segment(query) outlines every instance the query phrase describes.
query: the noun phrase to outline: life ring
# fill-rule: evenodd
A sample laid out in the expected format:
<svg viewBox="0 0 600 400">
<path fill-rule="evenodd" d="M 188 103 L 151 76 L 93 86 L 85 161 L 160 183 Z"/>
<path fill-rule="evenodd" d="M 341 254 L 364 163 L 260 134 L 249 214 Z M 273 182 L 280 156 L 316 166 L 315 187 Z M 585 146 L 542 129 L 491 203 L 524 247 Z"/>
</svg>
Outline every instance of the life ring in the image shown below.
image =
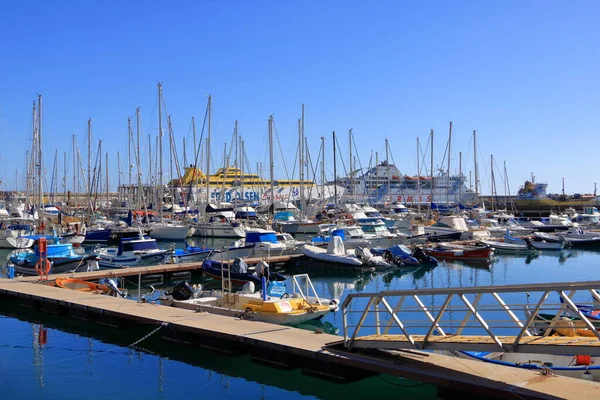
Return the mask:
<svg viewBox="0 0 600 400">
<path fill-rule="evenodd" d="M 47 277 L 51 268 L 51 264 L 49 260 L 47 259 L 40 259 L 36 262 L 35 269 L 36 273 L 40 275 L 41 276 L 46 275 Z"/>
</svg>

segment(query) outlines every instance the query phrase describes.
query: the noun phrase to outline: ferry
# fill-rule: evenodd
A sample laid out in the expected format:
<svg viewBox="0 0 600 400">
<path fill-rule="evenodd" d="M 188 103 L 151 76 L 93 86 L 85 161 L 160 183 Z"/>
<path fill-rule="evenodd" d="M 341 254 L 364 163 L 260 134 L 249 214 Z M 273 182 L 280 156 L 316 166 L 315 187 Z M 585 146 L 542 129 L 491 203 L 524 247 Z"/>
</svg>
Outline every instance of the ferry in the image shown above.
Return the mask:
<svg viewBox="0 0 600 400">
<path fill-rule="evenodd" d="M 271 181 L 253 173 L 243 172 L 239 168 L 231 166 L 226 168 L 219 168 L 216 173 L 208 176 L 209 202 L 230 202 L 241 201 L 253 204 L 259 204 L 263 202 L 270 202 L 271 190 Z M 334 184 L 318 185 L 313 181 L 309 180 L 277 180 L 273 181 L 275 201 L 288 201 L 292 202 L 301 200 L 301 189 L 305 200 L 333 198 L 335 191 Z M 192 198 L 198 202 L 206 199 L 206 192 L 207 176 L 199 169 L 191 165 L 184 168 L 184 174 L 181 179 L 176 179 L 170 182 L 170 186 L 180 193 L 191 189 Z M 338 195 L 344 193 L 344 189 L 338 185 Z"/>
<path fill-rule="evenodd" d="M 464 175 L 450 175 L 441 169 L 437 176 L 415 176 L 403 175 L 395 165 L 384 161 L 373 168 L 355 170 L 347 177 L 335 182 L 342 185 L 352 197 L 358 197 L 370 202 L 377 203 L 385 199 L 389 201 L 411 205 L 416 204 L 443 203 L 462 204 L 474 204 L 478 201 L 475 192 L 466 186 L 466 179 Z"/>
</svg>

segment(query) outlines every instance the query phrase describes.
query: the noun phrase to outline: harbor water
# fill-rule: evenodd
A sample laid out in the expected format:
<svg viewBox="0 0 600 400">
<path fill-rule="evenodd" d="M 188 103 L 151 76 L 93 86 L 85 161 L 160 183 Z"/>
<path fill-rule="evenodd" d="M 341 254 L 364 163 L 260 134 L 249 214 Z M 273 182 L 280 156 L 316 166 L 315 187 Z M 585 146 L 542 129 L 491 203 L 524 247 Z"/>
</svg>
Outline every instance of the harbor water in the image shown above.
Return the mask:
<svg viewBox="0 0 600 400">
<path fill-rule="evenodd" d="M 118 329 L 88 323 L 21 307 L 14 302 L 3 300 L 0 310 L 0 393 L 3 398 L 52 399 L 95 399 L 115 397 L 125 398 L 164 399 L 226 397 L 265 399 L 270 398 L 371 398 L 375 390 L 378 399 L 407 398 L 436 399 L 437 394 L 434 386 L 387 376 L 378 376 L 344 384 L 326 381 L 302 374 L 299 370 L 287 371 L 256 364 L 246 355 L 228 355 L 167 342 L 155 334 L 132 348 L 133 343 L 152 331 L 145 326 L 124 332 Z M 593 280 L 597 279 L 600 260 L 600 252 L 573 249 L 556 252 L 544 252 L 534 257 L 496 255 L 491 264 L 452 262 L 443 262 L 435 267 L 423 268 L 410 272 L 388 272 L 360 273 L 322 270 L 319 266 L 305 262 L 283 273 L 289 275 L 308 271 L 319 296 L 343 298 L 351 293 L 390 290 L 459 287 Z M 342 313 L 326 315 L 321 322 L 303 327 L 307 329 L 319 328 L 338 335 L 342 330 Z M 156 300 L 173 282 L 143 282 L 142 295 L 149 301 Z M 217 242 L 193 242 L 194 245 L 220 246 L 227 241 Z M 2 251 L 0 255 L 4 260 L 9 251 Z M 130 290 L 131 295 L 137 295 L 136 290 Z"/>
</svg>

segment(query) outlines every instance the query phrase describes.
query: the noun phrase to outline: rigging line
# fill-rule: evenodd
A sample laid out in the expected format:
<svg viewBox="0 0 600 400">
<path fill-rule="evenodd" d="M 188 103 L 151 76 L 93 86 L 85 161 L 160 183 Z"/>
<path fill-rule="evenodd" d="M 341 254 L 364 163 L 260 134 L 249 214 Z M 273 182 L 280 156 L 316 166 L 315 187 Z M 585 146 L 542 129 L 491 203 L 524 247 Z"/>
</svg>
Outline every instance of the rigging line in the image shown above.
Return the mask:
<svg viewBox="0 0 600 400">
<path fill-rule="evenodd" d="M 316 170 L 312 162 L 312 160 L 308 146 L 308 141 L 305 137 L 305 146 L 308 165 L 309 165 L 312 172 L 313 172 L 313 176 L 312 183 L 310 186 L 308 196 L 309 199 L 312 197 L 312 192 L 314 187 L 316 191 L 315 183 L 316 181 Z M 307 199 L 307 205 L 309 202 L 309 200 L 308 201 Z M 317 160 L 319 159 L 318 157 Z"/>
<path fill-rule="evenodd" d="M 192 186 L 195 182 L 197 187 L 198 178 L 196 175 L 198 168 L 198 159 L 201 153 L 204 135 L 205 127 L 207 121 L 208 115 L 208 102 L 207 104 L 204 116 L 201 132 L 200 138 L 198 142 L 198 148 L 196 149 L 194 162 L 193 167 L 194 165 L 194 170 L 190 179 L 190 181 L 187 196 L 187 203 L 189 204 L 191 198 Z M 209 179 L 208 175 L 206 175 L 206 179 Z"/>
<path fill-rule="evenodd" d="M 289 175 L 283 154 L 282 148 L 281 147 L 281 143 L 279 139 L 275 123 L 275 121 L 273 118 L 273 129 L 277 143 L 279 151 L 282 161 L 285 173 L 286 178 L 290 181 Z M 286 204 L 289 205 L 291 201 L 291 197 L 289 195 Z M 274 199 L 271 199 L 271 200 L 274 205 Z"/>
<path fill-rule="evenodd" d="M 285 160 L 281 146 L 281 142 L 280 142 L 277 130 L 275 123 L 275 121 L 273 118 L 273 128 L 278 147 L 279 152 L 282 160 L 283 161 Z M 283 164 L 286 178 L 291 181 L 290 177 L 285 161 Z"/>
</svg>

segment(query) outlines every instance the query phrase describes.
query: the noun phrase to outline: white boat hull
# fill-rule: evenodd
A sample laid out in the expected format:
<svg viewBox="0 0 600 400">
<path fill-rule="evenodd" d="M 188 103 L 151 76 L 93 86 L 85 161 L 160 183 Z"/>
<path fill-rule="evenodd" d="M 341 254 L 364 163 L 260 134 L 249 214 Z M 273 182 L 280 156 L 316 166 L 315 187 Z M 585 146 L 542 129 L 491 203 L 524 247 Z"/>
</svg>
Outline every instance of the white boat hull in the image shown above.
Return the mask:
<svg viewBox="0 0 600 400">
<path fill-rule="evenodd" d="M 236 226 L 232 226 L 228 224 L 212 224 L 208 223 L 206 224 L 199 224 L 194 227 L 195 232 L 195 236 L 206 237 L 220 237 L 241 238 L 245 237 L 246 231 L 242 225 Z"/>
<path fill-rule="evenodd" d="M 34 243 L 34 239 L 23 237 L 17 237 L 9 236 L 0 238 L 0 248 L 17 249 L 28 248 L 32 247 Z"/>
<path fill-rule="evenodd" d="M 183 241 L 188 235 L 190 228 L 187 226 L 180 225 L 160 224 L 151 225 L 152 230 L 149 234 L 151 238 L 159 240 L 168 240 Z"/>
<path fill-rule="evenodd" d="M 356 257 L 352 255 L 334 254 L 327 253 L 326 249 L 310 245 L 305 245 L 300 248 L 301 253 L 306 256 L 315 260 L 327 262 L 331 263 L 348 265 L 353 266 L 363 266 L 363 262 Z"/>
</svg>

